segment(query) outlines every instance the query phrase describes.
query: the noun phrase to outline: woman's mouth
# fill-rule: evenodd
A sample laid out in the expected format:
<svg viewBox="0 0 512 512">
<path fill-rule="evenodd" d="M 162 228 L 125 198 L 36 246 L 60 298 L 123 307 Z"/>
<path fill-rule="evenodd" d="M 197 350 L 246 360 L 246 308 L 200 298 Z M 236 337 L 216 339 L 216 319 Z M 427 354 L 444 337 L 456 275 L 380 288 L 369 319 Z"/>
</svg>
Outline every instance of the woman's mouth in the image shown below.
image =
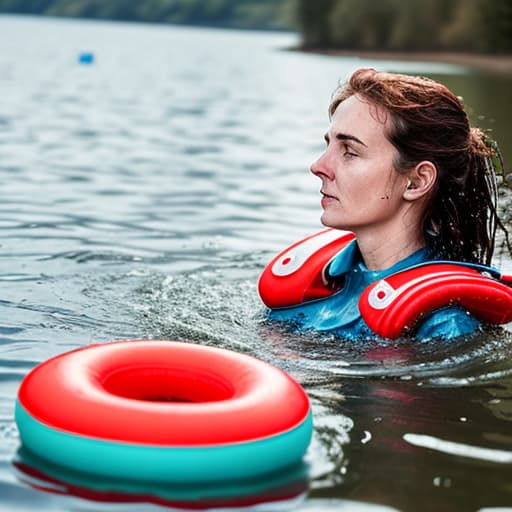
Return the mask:
<svg viewBox="0 0 512 512">
<path fill-rule="evenodd" d="M 326 192 L 321 191 L 322 196 L 321 200 L 321 204 L 323 208 L 324 208 L 334 201 L 338 201 L 336 197 L 325 193 Z"/>
</svg>

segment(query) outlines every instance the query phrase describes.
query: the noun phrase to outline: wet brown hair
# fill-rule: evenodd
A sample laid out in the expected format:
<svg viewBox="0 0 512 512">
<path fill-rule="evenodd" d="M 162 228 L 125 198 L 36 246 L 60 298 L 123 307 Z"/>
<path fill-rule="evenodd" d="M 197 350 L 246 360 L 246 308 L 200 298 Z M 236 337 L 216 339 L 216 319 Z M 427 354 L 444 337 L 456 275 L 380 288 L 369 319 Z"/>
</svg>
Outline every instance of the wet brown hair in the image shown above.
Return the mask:
<svg viewBox="0 0 512 512">
<path fill-rule="evenodd" d="M 404 173 L 423 160 L 431 161 L 437 168 L 436 183 L 425 209 L 422 224 L 423 235 L 427 245 L 436 255 L 452 260 L 490 264 L 493 255 L 497 226 L 503 230 L 509 248 L 508 234 L 497 213 L 496 207 L 497 195 L 495 169 L 494 163 L 500 155 L 496 145 L 478 128 L 472 128 L 461 100 L 443 85 L 428 78 L 381 72 L 370 69 L 360 69 L 353 74 L 349 80 L 334 92 L 328 115 L 332 116 L 340 103 L 355 94 L 370 102 L 387 110 L 391 115 L 391 128 L 386 136 L 400 154 L 394 164 L 397 172 Z"/>
</svg>

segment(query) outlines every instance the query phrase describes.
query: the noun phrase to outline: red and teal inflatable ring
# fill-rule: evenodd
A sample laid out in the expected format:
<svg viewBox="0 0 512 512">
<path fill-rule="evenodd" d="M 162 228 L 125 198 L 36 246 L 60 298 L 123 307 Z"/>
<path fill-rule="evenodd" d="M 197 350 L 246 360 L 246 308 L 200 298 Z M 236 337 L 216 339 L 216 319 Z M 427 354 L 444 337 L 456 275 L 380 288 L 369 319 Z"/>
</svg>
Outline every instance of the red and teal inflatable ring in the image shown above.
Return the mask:
<svg viewBox="0 0 512 512">
<path fill-rule="evenodd" d="M 99 475 L 140 480 L 190 482 L 251 478 L 284 468 L 300 461 L 310 442 L 312 431 L 312 417 L 308 397 L 300 385 L 284 372 L 253 357 L 223 349 L 169 341 L 122 341 L 86 347 L 54 357 L 33 369 L 22 381 L 16 405 L 16 419 L 22 442 L 26 449 L 45 460 L 75 470 Z"/>
</svg>

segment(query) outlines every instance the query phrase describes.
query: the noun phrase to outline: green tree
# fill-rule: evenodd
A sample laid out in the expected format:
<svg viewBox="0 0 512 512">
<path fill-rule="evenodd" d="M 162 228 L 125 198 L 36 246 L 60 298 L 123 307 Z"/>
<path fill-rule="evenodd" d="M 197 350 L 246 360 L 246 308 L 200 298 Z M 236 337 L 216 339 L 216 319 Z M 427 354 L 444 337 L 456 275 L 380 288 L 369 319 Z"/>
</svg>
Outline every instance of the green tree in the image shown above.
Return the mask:
<svg viewBox="0 0 512 512">
<path fill-rule="evenodd" d="M 54 0 L 33 0 L 29 2 L 24 2 L 20 0 L 0 0 L 0 12 L 7 12 L 24 14 L 28 14 L 41 13 L 46 11 L 54 2 Z"/>
<path fill-rule="evenodd" d="M 453 16 L 451 16 L 451 21 L 445 24 L 440 34 L 440 39 L 443 48 L 452 50 L 463 51 L 478 51 L 482 49 L 481 45 L 483 37 L 483 25 L 481 22 L 478 3 L 481 0 L 459 0 L 454 9 Z"/>
<path fill-rule="evenodd" d="M 429 51 L 442 49 L 444 43 L 441 36 L 445 26 L 451 22 L 458 0 L 411 0 L 407 2 L 394 1 L 394 14 L 393 27 L 389 47 L 394 50 L 409 51 Z"/>
<path fill-rule="evenodd" d="M 493 0 L 492 2 L 487 0 L 479 0 L 478 7 L 481 17 L 483 25 L 483 36 L 481 44 L 482 50 L 493 53 L 512 53 L 512 0 Z"/>
<path fill-rule="evenodd" d="M 491 53 L 512 53 L 512 0 L 381 0 L 377 2 L 366 0 L 323 0 L 316 2 L 308 0 L 298 0 L 298 18 L 303 38 L 303 47 L 323 47 L 370 50 L 425 51 L 451 50 L 464 51 L 483 51 Z"/>
<path fill-rule="evenodd" d="M 331 14 L 331 10 L 334 4 L 334 0 L 317 0 L 315 3 L 307 0 L 299 0 L 297 11 L 297 18 L 299 26 L 302 32 L 302 43 L 304 48 L 314 48 L 330 46 L 331 44 L 329 20 Z"/>
<path fill-rule="evenodd" d="M 370 0 L 335 0 L 329 21 L 329 32 L 332 45 L 349 49 L 363 49 L 367 50 L 384 49 L 388 46 L 393 18 L 393 8 L 394 0 L 381 0 L 377 3 Z"/>
<path fill-rule="evenodd" d="M 19 0 L 0 0 L 0 12 L 46 14 L 61 16 L 157 22 L 161 22 L 236 27 L 281 29 L 291 27 L 296 0 L 136 0 Z"/>
</svg>

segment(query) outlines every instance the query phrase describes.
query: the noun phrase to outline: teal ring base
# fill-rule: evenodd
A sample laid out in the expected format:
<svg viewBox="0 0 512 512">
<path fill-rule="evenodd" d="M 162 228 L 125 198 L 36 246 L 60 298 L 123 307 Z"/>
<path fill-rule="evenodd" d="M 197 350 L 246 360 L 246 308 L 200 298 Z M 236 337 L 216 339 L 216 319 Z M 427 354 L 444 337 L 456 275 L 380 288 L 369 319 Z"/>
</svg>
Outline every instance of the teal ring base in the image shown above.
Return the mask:
<svg viewBox="0 0 512 512">
<path fill-rule="evenodd" d="M 141 481 L 182 483 L 223 481 L 255 478 L 283 469 L 300 461 L 305 453 L 311 439 L 313 427 L 311 409 L 305 420 L 292 429 L 266 438 L 246 442 L 211 446 L 183 447 L 134 444 L 92 438 L 61 431 L 50 427 L 33 418 L 17 400 L 16 400 L 15 417 L 23 446 L 32 453 L 49 462 L 78 471 L 100 476 Z"/>
</svg>

